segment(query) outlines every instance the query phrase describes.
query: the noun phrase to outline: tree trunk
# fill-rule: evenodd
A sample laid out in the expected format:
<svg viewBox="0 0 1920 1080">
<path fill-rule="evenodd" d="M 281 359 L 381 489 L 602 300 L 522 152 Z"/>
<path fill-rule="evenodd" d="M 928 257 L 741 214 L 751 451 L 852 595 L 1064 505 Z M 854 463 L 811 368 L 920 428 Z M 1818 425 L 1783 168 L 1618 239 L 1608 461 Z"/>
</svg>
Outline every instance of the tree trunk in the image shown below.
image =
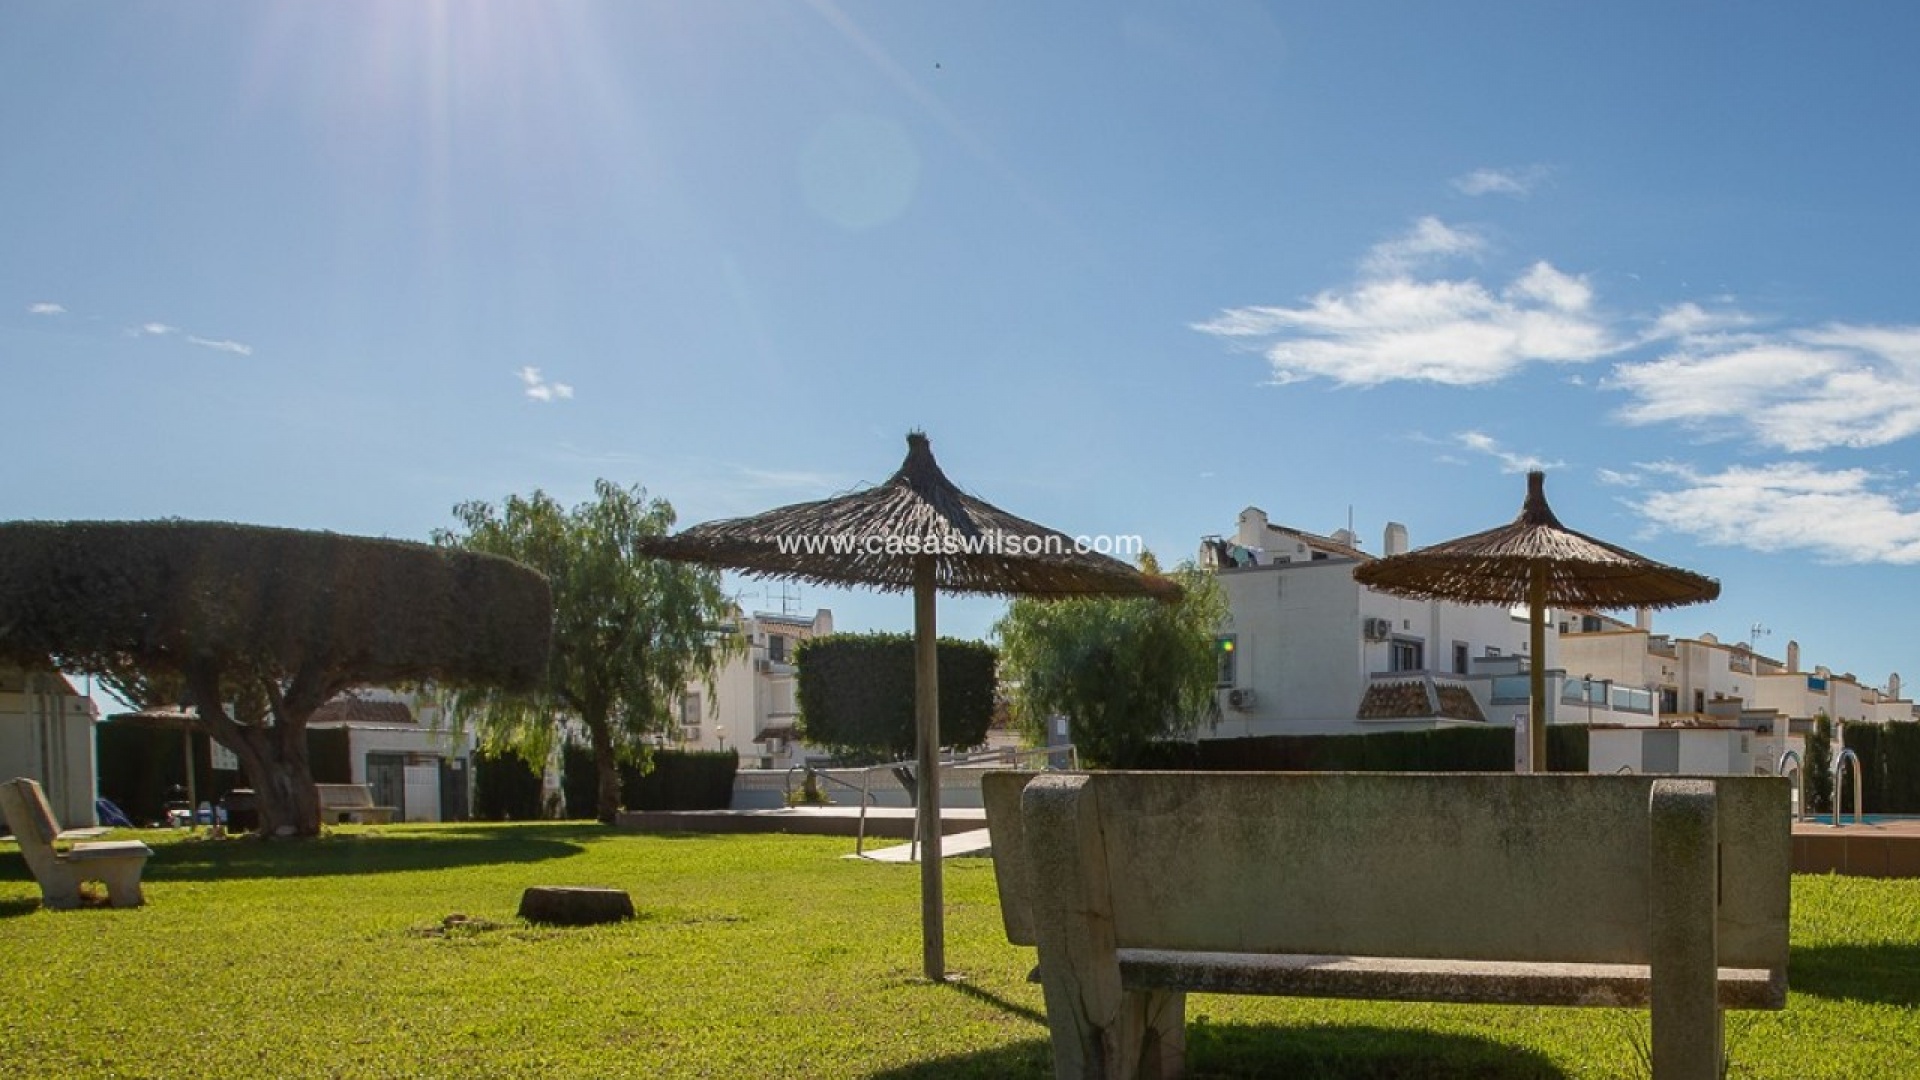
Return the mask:
<svg viewBox="0 0 1920 1080">
<path fill-rule="evenodd" d="M 584 717 L 590 732 L 597 778 L 596 818 L 604 824 L 616 824 L 621 802 L 620 777 L 610 728 L 606 718 Z"/>
<path fill-rule="evenodd" d="M 245 774 L 254 786 L 259 823 L 256 835 L 267 837 L 283 836 L 308 837 L 318 836 L 321 826 L 319 801 L 306 748 L 304 719 L 298 723 L 275 727 L 239 726 L 237 741 L 219 740 L 240 758 Z"/>
</svg>

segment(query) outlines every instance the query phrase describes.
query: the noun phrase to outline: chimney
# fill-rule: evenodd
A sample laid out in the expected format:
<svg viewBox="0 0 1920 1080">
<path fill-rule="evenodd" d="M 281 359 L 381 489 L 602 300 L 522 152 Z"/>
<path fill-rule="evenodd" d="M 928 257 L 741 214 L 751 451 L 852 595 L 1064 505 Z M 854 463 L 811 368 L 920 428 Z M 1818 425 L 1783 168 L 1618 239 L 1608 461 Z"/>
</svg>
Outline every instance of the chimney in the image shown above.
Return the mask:
<svg viewBox="0 0 1920 1080">
<path fill-rule="evenodd" d="M 1385 528 L 1383 540 L 1383 555 L 1389 557 L 1406 553 L 1408 549 L 1408 533 L 1406 525 L 1396 522 L 1389 522 Z"/>
<path fill-rule="evenodd" d="M 1636 609 L 1635 626 L 1637 630 L 1650 633 L 1651 629 L 1651 609 L 1646 606 L 1641 606 Z"/>
<path fill-rule="evenodd" d="M 1789 640 L 1787 647 L 1787 654 L 1786 658 L 1787 670 L 1788 674 L 1796 674 L 1800 672 L 1800 646 L 1796 640 Z"/>
<path fill-rule="evenodd" d="M 1269 519 L 1265 512 L 1256 507 L 1249 506 L 1239 514 L 1236 541 L 1240 546 L 1250 548 L 1263 548 L 1267 546 L 1267 535 L 1270 525 Z"/>
</svg>

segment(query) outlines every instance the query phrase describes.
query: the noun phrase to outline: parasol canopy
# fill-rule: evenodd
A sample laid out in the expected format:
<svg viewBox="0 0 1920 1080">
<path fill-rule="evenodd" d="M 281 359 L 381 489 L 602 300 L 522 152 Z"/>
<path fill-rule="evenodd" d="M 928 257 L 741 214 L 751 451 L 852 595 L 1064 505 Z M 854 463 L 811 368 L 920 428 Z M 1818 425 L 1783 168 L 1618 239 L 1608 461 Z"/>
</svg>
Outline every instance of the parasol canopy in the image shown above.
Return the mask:
<svg viewBox="0 0 1920 1080">
<path fill-rule="evenodd" d="M 1712 601 L 1721 589 L 1715 579 L 1655 561 L 1563 526 L 1551 510 L 1544 493 L 1544 472 L 1528 473 L 1528 495 L 1520 514 L 1508 525 L 1369 563 L 1355 570 L 1355 579 L 1374 589 L 1403 596 L 1478 604 L 1525 605 L 1529 608 L 1532 662 L 1529 745 L 1533 769 L 1544 771 L 1545 762 L 1545 610 L 1549 605 L 1602 609 L 1634 607 L 1665 608 Z"/>
<path fill-rule="evenodd" d="M 935 981 L 945 980 L 939 800 L 935 592 L 1052 597 L 1095 595 L 1148 595 L 1171 601 L 1180 597 L 1178 585 L 1103 554 L 1084 550 L 1071 537 L 1016 516 L 958 489 L 937 465 L 924 432 L 907 435 L 908 453 L 901 467 L 883 484 L 828 499 L 790 505 L 749 517 L 714 521 L 642 543 L 645 555 L 738 570 L 754 577 L 795 579 L 824 585 L 863 585 L 886 591 L 913 590 L 915 601 L 917 769 L 920 783 L 915 815 L 921 846 L 923 957 L 925 975 Z"/>
<path fill-rule="evenodd" d="M 711 521 L 645 543 L 647 555 L 738 570 L 757 577 L 786 578 L 827 585 L 862 585 L 888 592 L 915 588 L 918 556 L 932 556 L 936 589 L 949 593 L 1044 596 L 1143 594 L 1177 599 L 1179 589 L 1171 580 L 1148 576 L 1110 556 L 1080 549 L 1071 537 L 1014 515 L 958 489 L 937 465 L 923 432 L 908 434 L 908 455 L 898 471 L 882 484 L 833 498 L 785 506 L 749 517 Z"/>
</svg>

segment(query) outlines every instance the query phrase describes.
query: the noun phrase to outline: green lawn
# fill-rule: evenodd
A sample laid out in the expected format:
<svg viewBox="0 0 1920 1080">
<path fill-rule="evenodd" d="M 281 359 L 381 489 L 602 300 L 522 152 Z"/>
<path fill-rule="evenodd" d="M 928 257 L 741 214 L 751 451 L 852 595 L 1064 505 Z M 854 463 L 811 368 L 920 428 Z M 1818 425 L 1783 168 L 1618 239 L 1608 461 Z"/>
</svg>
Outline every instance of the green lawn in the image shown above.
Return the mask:
<svg viewBox="0 0 1920 1080">
<path fill-rule="evenodd" d="M 919 980 L 917 869 L 841 859 L 851 841 L 795 837 L 672 837 L 619 834 L 588 824 L 352 828 L 308 844 L 188 841 L 152 832 L 145 909 L 44 912 L 16 848 L 0 843 L 0 1057 L 11 1076 L 289 1076 L 1042 1077 L 1049 1071 L 1040 992 L 1025 981 L 1032 954 L 1004 943 L 986 861 L 948 863 L 949 963 L 966 981 L 938 987 Z M 1644 1013 L 1378 1004 L 1194 996 L 1189 1005 L 1191 1074 L 1202 1077 L 1606 1077 L 1643 1075 Z M 1729 1019 L 1734 1077 L 1920 1077 L 1920 882 L 1803 877 L 1795 879 L 1790 1009 Z M 641 917 L 617 926 L 569 931 L 530 927 L 513 916 L 521 889 L 534 884 L 614 885 L 632 893 Z"/>
</svg>

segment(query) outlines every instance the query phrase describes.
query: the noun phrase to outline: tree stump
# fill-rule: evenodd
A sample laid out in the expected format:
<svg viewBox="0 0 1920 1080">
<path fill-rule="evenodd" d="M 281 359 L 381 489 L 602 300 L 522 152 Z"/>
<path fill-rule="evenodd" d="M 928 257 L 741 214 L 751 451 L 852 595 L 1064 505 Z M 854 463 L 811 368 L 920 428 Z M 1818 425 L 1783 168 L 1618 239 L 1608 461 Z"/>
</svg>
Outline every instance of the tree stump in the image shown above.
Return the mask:
<svg viewBox="0 0 1920 1080">
<path fill-rule="evenodd" d="M 523 893 L 518 914 L 529 922 L 569 926 L 590 925 L 622 921 L 635 917 L 635 910 L 630 897 L 625 891 L 611 888 L 566 886 L 528 887 Z"/>
</svg>

